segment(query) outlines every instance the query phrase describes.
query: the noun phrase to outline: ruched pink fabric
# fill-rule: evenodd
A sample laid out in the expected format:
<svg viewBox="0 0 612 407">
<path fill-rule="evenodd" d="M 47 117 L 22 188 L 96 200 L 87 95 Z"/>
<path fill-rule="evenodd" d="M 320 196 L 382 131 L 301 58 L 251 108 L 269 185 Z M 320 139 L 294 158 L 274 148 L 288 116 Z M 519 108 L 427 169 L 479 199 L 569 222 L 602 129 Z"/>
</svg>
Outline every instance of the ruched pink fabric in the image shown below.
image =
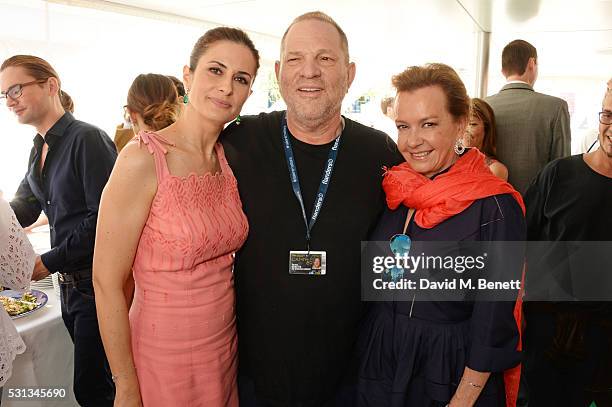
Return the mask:
<svg viewBox="0 0 612 407">
<path fill-rule="evenodd" d="M 144 407 L 190 406 L 195 407 L 238 406 L 236 382 L 237 366 L 237 341 L 235 323 L 235 299 L 232 270 L 234 253 L 245 241 L 248 231 L 248 222 L 243 212 L 235 178 L 227 162 L 221 144 L 217 143 L 215 147 L 222 173 L 179 177 L 170 175 L 165 157 L 167 141 L 155 133 L 142 132 L 136 140 L 140 143 L 144 143 L 155 159 L 158 182 L 158 188 L 140 239 L 133 266 L 136 289 L 130 315 L 133 354 Z"/>
</svg>

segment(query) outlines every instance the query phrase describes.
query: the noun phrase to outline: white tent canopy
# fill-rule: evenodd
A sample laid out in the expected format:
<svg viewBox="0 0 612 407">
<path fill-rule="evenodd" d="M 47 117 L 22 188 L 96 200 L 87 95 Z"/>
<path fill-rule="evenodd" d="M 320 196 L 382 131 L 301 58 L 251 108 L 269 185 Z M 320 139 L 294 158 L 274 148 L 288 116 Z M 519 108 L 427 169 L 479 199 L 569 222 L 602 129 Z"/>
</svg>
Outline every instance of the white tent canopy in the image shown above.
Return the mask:
<svg viewBox="0 0 612 407">
<path fill-rule="evenodd" d="M 206 29 L 219 25 L 238 26 L 248 31 L 262 55 L 262 66 L 255 84 L 255 92 L 243 109 L 246 114 L 270 109 L 268 90 L 274 85 L 273 62 L 278 56 L 280 38 L 291 20 L 302 13 L 318 9 L 331 15 L 347 32 L 352 60 L 357 63 L 357 77 L 345 100 L 346 113 L 369 125 L 380 117 L 379 100 L 390 93 L 390 76 L 410 65 L 432 62 L 443 62 L 452 66 L 459 72 L 472 96 L 495 92 L 504 83 L 500 70 L 500 50 L 510 40 L 521 38 L 533 43 L 538 50 L 540 78 L 536 84 L 538 90 L 565 98 L 571 106 L 573 135 L 595 126 L 604 83 L 611 76 L 612 56 L 612 1 L 588 0 L 577 2 L 550 0 L 381 0 L 376 2 L 363 0 L 291 1 L 256 0 L 134 0 L 112 1 L 80 0 L 51 1 L 33 0 L 0 0 L 0 12 L 3 22 L 0 26 L 0 60 L 18 53 L 35 54 L 49 60 L 61 76 L 63 87 L 74 98 L 77 118 L 99 125 L 112 136 L 115 125 L 120 123 L 128 87 L 137 74 L 150 72 L 179 76 L 195 41 Z M 19 125 L 7 109 L 0 107 L 0 187 L 10 197 L 23 175 L 34 129 Z"/>
</svg>

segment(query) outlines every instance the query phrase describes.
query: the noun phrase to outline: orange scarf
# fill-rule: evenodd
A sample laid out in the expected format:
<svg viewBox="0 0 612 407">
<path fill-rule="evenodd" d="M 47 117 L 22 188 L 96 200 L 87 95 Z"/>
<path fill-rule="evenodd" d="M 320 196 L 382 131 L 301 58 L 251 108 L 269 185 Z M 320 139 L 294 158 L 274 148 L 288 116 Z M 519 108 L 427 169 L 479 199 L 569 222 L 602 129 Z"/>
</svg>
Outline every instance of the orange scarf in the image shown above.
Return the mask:
<svg viewBox="0 0 612 407">
<path fill-rule="evenodd" d="M 457 160 L 450 170 L 437 176 L 432 180 L 413 170 L 408 163 L 403 163 L 387 170 L 382 185 L 386 195 L 387 203 L 390 209 L 395 209 L 401 204 L 416 210 L 415 221 L 420 227 L 428 229 L 461 212 L 468 208 L 475 200 L 495 195 L 508 193 L 513 195 L 525 214 L 525 207 L 521 196 L 511 185 L 492 174 L 485 163 L 485 157 L 478 149 L 472 148 Z"/>
<path fill-rule="evenodd" d="M 446 172 L 437 176 L 432 180 L 413 170 L 406 162 L 386 170 L 382 185 L 386 195 L 387 203 L 390 209 L 395 209 L 401 204 L 415 209 L 415 222 L 422 228 L 428 229 L 434 227 L 449 218 L 460 213 L 469 207 L 475 200 L 495 195 L 508 193 L 512 195 L 525 213 L 525 207 L 521 195 L 508 183 L 491 173 L 485 162 L 485 156 L 477 149 L 471 148 Z M 506 407 L 516 406 L 521 368 L 521 364 L 504 372 L 504 378 L 506 393 Z M 521 350 L 521 330 L 522 288 L 515 304 L 514 315 L 519 331 L 519 342 L 517 350 Z M 523 272 L 521 287 L 524 281 L 524 270 Z"/>
</svg>

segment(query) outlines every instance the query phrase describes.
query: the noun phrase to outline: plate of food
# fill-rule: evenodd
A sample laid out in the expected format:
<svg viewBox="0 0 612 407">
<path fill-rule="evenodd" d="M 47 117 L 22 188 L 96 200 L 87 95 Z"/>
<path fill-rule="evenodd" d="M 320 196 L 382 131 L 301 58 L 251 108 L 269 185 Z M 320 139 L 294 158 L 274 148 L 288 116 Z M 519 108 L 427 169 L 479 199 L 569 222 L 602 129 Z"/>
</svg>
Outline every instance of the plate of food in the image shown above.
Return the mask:
<svg viewBox="0 0 612 407">
<path fill-rule="evenodd" d="M 0 302 L 12 319 L 20 318 L 28 315 L 36 311 L 41 308 L 47 303 L 48 299 L 47 295 L 41 291 L 32 289 L 34 290 L 23 292 L 12 290 L 8 290 L 0 291 Z"/>
</svg>

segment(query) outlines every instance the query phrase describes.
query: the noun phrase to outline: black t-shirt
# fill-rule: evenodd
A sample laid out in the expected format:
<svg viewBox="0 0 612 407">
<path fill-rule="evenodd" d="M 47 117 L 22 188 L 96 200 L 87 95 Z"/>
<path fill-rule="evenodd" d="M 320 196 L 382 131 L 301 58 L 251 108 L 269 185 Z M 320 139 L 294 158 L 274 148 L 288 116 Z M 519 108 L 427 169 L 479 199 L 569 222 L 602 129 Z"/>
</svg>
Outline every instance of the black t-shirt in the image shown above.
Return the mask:
<svg viewBox="0 0 612 407">
<path fill-rule="evenodd" d="M 529 241 L 547 241 L 545 245 L 530 243 L 528 253 L 528 268 L 526 276 L 526 294 L 528 300 L 573 301 L 584 299 L 608 299 L 612 283 L 612 276 L 608 273 L 612 256 L 612 250 L 608 250 L 609 244 L 596 242 L 612 241 L 612 217 L 609 212 L 612 204 L 612 179 L 596 172 L 585 163 L 582 154 L 556 160 L 550 163 L 538 174 L 525 194 L 526 214 Z"/>
<path fill-rule="evenodd" d="M 274 405 L 318 406 L 333 396 L 347 372 L 362 311 L 360 296 L 360 241 L 366 240 L 384 207 L 384 194 L 381 187 L 383 167 L 397 164 L 402 160 L 393 141 L 383 133 L 346 119 L 337 159 L 324 203 L 312 231 L 311 250 L 327 251 L 327 270 L 324 276 L 289 275 L 289 250 L 306 250 L 306 229 L 300 206 L 292 190 L 282 143 L 281 121 L 284 111 L 244 118 L 239 126 L 234 124 L 225 129 L 222 139 L 226 155 L 237 179 L 244 210 L 249 220 L 250 228 L 248 239 L 236 256 L 235 275 L 240 364 L 240 373 L 253 379 L 258 398 Z M 305 208 L 309 219 L 331 145 L 309 145 L 291 137 Z"/>
<path fill-rule="evenodd" d="M 526 213 L 528 232 L 528 240 L 557 241 L 612 241 L 612 217 L 609 212 L 612 204 L 612 179 L 596 172 L 587 165 L 582 154 L 556 160 L 548 164 L 538 175 L 534 180 L 525 195 Z"/>
</svg>

